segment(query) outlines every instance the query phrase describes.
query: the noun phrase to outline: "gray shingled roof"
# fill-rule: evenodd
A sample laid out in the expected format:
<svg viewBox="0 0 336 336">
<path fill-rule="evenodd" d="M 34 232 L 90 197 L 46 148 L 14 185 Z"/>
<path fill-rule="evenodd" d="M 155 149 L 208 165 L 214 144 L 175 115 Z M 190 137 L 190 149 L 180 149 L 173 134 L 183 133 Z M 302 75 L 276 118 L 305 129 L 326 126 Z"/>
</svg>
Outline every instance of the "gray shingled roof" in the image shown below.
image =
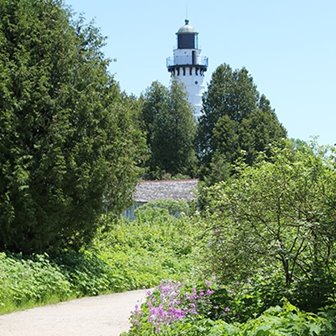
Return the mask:
<svg viewBox="0 0 336 336">
<path fill-rule="evenodd" d="M 198 181 L 197 179 L 190 179 L 188 180 L 175 180 L 153 181 L 146 181 L 138 183 L 134 197 L 134 201 L 139 202 L 147 202 L 151 201 L 164 199 L 189 200 L 195 199 L 196 196 L 195 193 Z"/>
</svg>

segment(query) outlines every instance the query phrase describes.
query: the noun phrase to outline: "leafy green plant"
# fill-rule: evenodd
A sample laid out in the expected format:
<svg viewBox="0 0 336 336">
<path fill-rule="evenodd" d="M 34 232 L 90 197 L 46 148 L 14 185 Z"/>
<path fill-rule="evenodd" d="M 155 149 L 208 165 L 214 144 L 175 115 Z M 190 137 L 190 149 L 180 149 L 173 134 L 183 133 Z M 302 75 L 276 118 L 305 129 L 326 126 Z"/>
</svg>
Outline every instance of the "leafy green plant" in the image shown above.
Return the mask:
<svg viewBox="0 0 336 336">
<path fill-rule="evenodd" d="M 140 219 L 141 218 L 145 220 L 152 219 L 153 216 L 155 216 L 155 210 L 159 211 L 160 215 L 167 212 L 170 215 L 175 217 L 186 216 L 192 216 L 195 212 L 195 206 L 194 202 L 190 201 L 178 200 L 158 200 L 156 201 L 148 202 L 135 210 L 135 214 L 136 218 Z M 153 210 L 152 214 L 150 215 L 150 210 Z"/>
<path fill-rule="evenodd" d="M 197 222 L 185 216 L 178 218 L 172 216 L 165 210 L 153 208 L 145 211 L 138 219 L 131 222 L 124 219 L 116 221 L 114 217 L 103 216 L 100 226 L 109 227 L 109 231 L 101 232 L 97 235 L 90 249 L 79 252 L 69 251 L 50 257 L 46 254 L 42 255 L 24 256 L 17 254 L 10 254 L 0 253 L 0 313 L 31 306 L 87 295 L 96 295 L 111 292 L 117 292 L 141 288 L 150 288 L 160 283 L 162 279 L 186 279 L 195 268 L 195 257 L 199 252 L 200 247 L 195 244 L 199 230 Z"/>
<path fill-rule="evenodd" d="M 184 279 L 194 270 L 196 257 L 199 252 L 201 246 L 197 243 L 200 228 L 197 225 L 197 221 L 185 216 L 180 218 L 169 215 L 168 210 L 148 205 L 143 208 L 139 208 L 136 220 L 130 221 L 123 219 L 114 224 L 113 230 L 98 235 L 94 243 L 94 249 L 106 263 L 112 267 L 114 271 L 114 277 L 117 273 L 119 277 L 118 284 L 124 288 L 132 289 L 142 287 L 151 287 L 156 285 L 163 279 Z M 107 216 L 104 220 L 108 221 L 110 220 Z"/>
<path fill-rule="evenodd" d="M 141 319 L 133 320 L 132 330 L 122 335 L 135 336 L 148 336 L 155 335 L 176 336 L 180 335 L 201 336 L 275 336 L 324 336 L 335 335 L 336 331 L 335 327 L 332 325 L 334 317 L 319 316 L 312 313 L 306 313 L 301 311 L 290 303 L 285 301 L 282 306 L 271 307 L 260 316 L 252 319 L 245 323 L 228 323 L 222 320 L 213 320 L 201 315 L 195 316 L 185 316 L 169 323 L 162 324 L 159 329 L 152 324 L 150 318 L 151 311 L 147 308 L 148 303 L 143 305 L 141 310 L 138 309 L 133 313 Z"/>
<path fill-rule="evenodd" d="M 114 284 L 113 271 L 112 267 L 107 264 L 96 255 L 90 251 L 84 251 L 83 253 L 67 252 L 53 259 L 53 262 L 58 264 L 62 272 L 66 277 L 71 285 L 71 291 L 77 296 L 91 296 L 113 291 L 118 291 Z"/>
<path fill-rule="evenodd" d="M 0 253 L 0 312 L 4 312 L 16 309 L 20 307 L 24 307 L 39 304 L 67 299 L 75 296 L 71 288 L 71 285 L 66 276 L 58 266 L 52 263 L 47 255 L 36 255 L 29 258 L 18 255 Z"/>
<path fill-rule="evenodd" d="M 278 306 L 270 308 L 257 318 L 249 321 L 246 324 L 242 325 L 242 335 L 251 336 L 258 335 L 269 336 L 279 336 L 283 335 L 300 336 L 332 335 L 330 334 L 336 330 L 332 330 L 331 322 L 324 318 L 311 313 L 306 313 L 302 312 L 297 308 L 288 302 L 285 302 L 282 308 Z"/>
<path fill-rule="evenodd" d="M 266 160 L 263 155 L 252 168 L 239 161 L 236 166 L 237 174 L 226 182 L 221 182 L 206 190 L 207 195 L 204 210 L 205 220 L 212 233 L 210 238 L 211 262 L 210 268 L 214 271 L 222 283 L 227 284 L 256 282 L 256 292 L 267 294 L 267 290 L 275 296 L 267 298 L 266 302 L 274 304 L 277 299 L 277 290 L 302 309 L 314 312 L 335 300 L 336 261 L 335 256 L 336 238 L 334 221 L 335 217 L 336 181 L 335 161 L 328 148 L 320 147 L 314 143 L 295 149 L 291 143 L 287 143 L 287 148 L 273 148 L 273 155 Z M 262 284 L 262 278 L 268 274 L 277 281 Z M 255 276 L 259 273 L 261 278 Z"/>
</svg>

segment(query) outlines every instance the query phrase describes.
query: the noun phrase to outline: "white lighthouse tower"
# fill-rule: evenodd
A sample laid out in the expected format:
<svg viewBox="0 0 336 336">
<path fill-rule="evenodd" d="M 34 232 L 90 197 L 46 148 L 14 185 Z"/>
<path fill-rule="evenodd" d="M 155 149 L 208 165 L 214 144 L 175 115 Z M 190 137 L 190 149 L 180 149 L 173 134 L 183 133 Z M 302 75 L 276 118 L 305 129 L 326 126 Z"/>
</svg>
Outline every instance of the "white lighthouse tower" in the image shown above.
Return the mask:
<svg viewBox="0 0 336 336">
<path fill-rule="evenodd" d="M 185 20 L 185 24 L 180 28 L 176 34 L 177 36 L 177 49 L 174 49 L 172 57 L 167 58 L 167 67 L 173 79 L 177 79 L 181 81 L 185 87 L 188 97 L 189 102 L 193 107 L 196 120 L 200 117 L 202 105 L 202 95 L 204 90 L 204 86 L 203 82 L 204 78 L 204 73 L 207 69 L 208 65 L 208 57 L 201 57 L 201 51 L 198 47 L 198 32 L 189 24 L 189 20 Z"/>
</svg>

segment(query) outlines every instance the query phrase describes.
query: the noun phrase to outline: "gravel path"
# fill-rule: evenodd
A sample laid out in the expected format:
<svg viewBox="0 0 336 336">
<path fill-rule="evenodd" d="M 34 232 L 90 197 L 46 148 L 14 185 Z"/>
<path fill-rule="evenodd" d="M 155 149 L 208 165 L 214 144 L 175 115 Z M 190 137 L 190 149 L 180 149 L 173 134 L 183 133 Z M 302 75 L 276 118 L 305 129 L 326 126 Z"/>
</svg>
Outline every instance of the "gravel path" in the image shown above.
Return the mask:
<svg viewBox="0 0 336 336">
<path fill-rule="evenodd" d="M 0 316 L 0 335 L 3 336 L 118 336 L 122 332 L 128 330 L 129 326 L 128 320 L 130 313 L 138 302 L 143 302 L 146 295 L 146 290 L 134 291 L 94 297 L 84 298 L 67 302 L 32 309 Z"/>
</svg>

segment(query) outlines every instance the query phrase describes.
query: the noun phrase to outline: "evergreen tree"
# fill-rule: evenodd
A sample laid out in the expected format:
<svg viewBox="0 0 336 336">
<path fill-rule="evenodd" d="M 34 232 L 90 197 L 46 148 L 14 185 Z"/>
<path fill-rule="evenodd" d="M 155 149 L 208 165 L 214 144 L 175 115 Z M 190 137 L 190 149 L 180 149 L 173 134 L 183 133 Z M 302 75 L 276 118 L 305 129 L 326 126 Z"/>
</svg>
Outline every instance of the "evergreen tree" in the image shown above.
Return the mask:
<svg viewBox="0 0 336 336">
<path fill-rule="evenodd" d="M 137 144 L 141 144 L 140 134 L 134 126 L 132 114 L 124 103 L 118 87 L 107 71 L 108 62 L 100 51 L 104 40 L 96 28 L 81 21 L 73 24 L 70 13 L 62 7 L 63 2 L 56 0 L 0 0 L 0 236 L 0 250 L 21 251 L 25 253 L 55 250 L 63 247 L 78 248 L 91 239 L 97 228 L 97 218 L 105 207 L 118 214 L 129 202 L 136 180 L 137 169 L 134 163 L 137 156 Z"/>
<path fill-rule="evenodd" d="M 282 125 L 280 124 L 274 111 L 270 106 L 270 103 L 263 94 L 259 103 L 259 108 L 251 112 L 240 124 L 239 136 L 240 136 L 239 142 L 242 150 L 244 150 L 246 154 L 245 161 L 250 165 L 254 162 L 258 155 L 258 152 L 265 152 L 268 156 L 270 153 L 270 145 L 274 142 L 286 137 L 286 132 Z"/>
<path fill-rule="evenodd" d="M 218 67 L 213 74 L 209 86 L 203 97 L 203 114 L 200 119 L 197 140 L 199 161 L 201 169 L 201 175 L 211 176 L 210 180 L 219 180 L 231 174 L 232 164 L 240 157 L 244 156 L 247 163 L 252 164 L 256 157 L 257 152 L 265 150 L 272 143 L 286 136 L 286 131 L 279 122 L 267 99 L 264 95 L 260 96 L 253 79 L 245 68 L 238 70 L 232 70 L 230 66 L 223 64 Z M 226 171 L 219 174 L 222 169 L 221 165 Z"/>
<path fill-rule="evenodd" d="M 143 105 L 141 114 L 141 118 L 142 128 L 146 135 L 147 144 L 150 152 L 149 167 L 150 171 L 154 170 L 156 165 L 156 161 L 157 161 L 152 153 L 155 129 L 156 119 L 160 114 L 165 115 L 169 109 L 168 105 L 169 99 L 169 90 L 163 85 L 157 81 L 154 81 L 149 88 L 148 87 L 141 99 L 143 101 Z"/>
<path fill-rule="evenodd" d="M 196 126 L 191 107 L 187 100 L 186 94 L 182 86 L 178 82 L 173 81 L 169 90 L 158 82 L 154 82 L 144 95 L 144 104 L 142 116 L 144 128 L 147 134 L 147 142 L 150 150 L 151 156 L 149 164 L 149 176 L 152 178 L 161 178 L 164 173 L 174 175 L 179 174 L 192 175 L 195 163 L 194 139 L 196 130 Z"/>
</svg>

